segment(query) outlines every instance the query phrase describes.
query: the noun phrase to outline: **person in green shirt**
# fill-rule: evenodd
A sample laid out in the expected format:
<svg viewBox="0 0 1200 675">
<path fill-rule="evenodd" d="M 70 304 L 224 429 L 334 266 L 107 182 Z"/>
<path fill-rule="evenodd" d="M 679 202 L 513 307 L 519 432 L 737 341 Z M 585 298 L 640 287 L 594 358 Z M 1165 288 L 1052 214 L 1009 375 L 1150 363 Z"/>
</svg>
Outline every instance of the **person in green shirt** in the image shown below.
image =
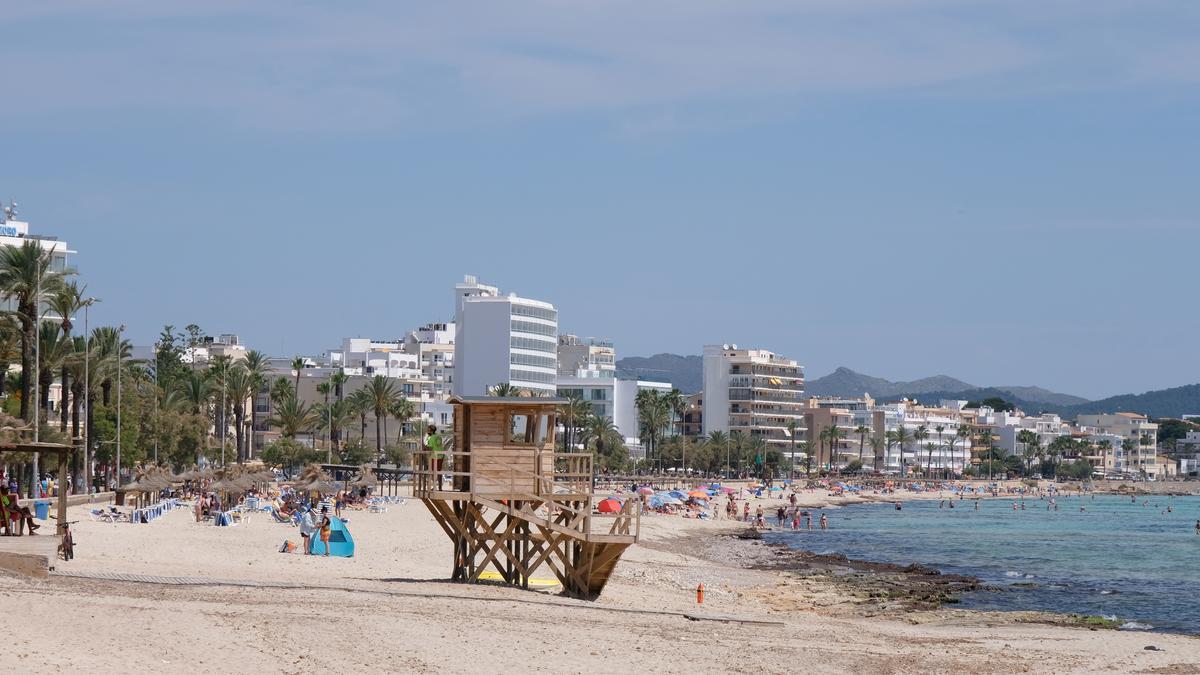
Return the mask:
<svg viewBox="0 0 1200 675">
<path fill-rule="evenodd" d="M 427 431 L 424 441 L 424 447 L 426 451 L 430 453 L 431 469 L 437 475 L 438 491 L 442 491 L 442 470 L 444 459 L 444 447 L 442 438 L 437 432 L 436 425 L 429 425 Z"/>
</svg>

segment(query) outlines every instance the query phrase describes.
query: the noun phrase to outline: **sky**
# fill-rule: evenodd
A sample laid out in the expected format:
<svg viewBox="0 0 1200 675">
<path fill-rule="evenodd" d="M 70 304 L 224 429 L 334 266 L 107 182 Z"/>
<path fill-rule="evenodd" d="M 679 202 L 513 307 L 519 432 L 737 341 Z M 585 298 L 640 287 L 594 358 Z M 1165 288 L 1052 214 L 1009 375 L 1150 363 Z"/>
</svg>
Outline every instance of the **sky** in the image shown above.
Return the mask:
<svg viewBox="0 0 1200 675">
<path fill-rule="evenodd" d="M 501 3 L 68 1 L 6 4 L 0 52 L 0 198 L 16 200 L 34 232 L 68 240 L 81 280 L 100 301 L 91 322 L 128 325 L 134 343 L 149 344 L 165 324 L 198 324 L 210 334 L 229 332 L 273 356 L 323 352 L 347 336 L 397 337 L 426 322 L 452 320 L 452 286 L 466 274 L 559 307 L 561 331 L 612 338 L 620 355 L 695 354 L 706 344 L 733 342 L 796 357 L 814 378 L 841 366 L 893 380 L 948 374 L 978 385 L 1036 385 L 1091 398 L 1199 382 L 1195 272 L 1200 233 L 1200 4 L 1190 0 L 833 0 L 519 1 Z"/>
</svg>

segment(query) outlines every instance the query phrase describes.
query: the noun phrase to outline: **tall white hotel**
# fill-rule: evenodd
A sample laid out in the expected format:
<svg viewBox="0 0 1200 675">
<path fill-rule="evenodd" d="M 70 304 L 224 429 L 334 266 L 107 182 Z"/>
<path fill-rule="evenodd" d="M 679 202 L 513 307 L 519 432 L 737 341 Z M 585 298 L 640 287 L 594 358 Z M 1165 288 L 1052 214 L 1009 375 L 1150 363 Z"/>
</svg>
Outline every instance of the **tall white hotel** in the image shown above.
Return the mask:
<svg viewBox="0 0 1200 675">
<path fill-rule="evenodd" d="M 473 276 L 467 275 L 463 282 L 455 285 L 456 326 L 453 394 L 468 396 L 486 395 L 491 387 L 504 383 L 539 394 L 555 395 L 556 390 L 558 331 L 557 309 L 548 302 L 519 297 L 514 294 L 502 295 L 497 287 L 482 284 Z"/>
</svg>

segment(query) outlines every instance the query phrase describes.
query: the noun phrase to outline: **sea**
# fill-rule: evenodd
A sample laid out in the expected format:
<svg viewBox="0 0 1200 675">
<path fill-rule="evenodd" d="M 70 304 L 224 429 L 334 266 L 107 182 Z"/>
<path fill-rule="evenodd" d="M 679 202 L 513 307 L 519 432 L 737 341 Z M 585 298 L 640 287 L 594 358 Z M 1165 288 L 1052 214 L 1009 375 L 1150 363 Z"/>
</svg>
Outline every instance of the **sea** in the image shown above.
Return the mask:
<svg viewBox="0 0 1200 675">
<path fill-rule="evenodd" d="M 819 554 L 843 554 L 853 559 L 902 564 L 921 563 L 945 572 L 975 576 L 989 588 L 960 595 L 960 607 L 987 610 L 1036 610 L 1101 616 L 1118 621 L 1123 630 L 1159 631 L 1200 635 L 1200 536 L 1194 531 L 1200 516 L 1200 497 L 1140 496 L 1135 500 L 1114 495 L 1056 497 L 1058 510 L 1049 509 L 1049 499 L 1024 498 L 1025 509 L 1012 510 L 1013 499 L 983 499 L 977 512 L 971 500 L 955 500 L 953 509 L 939 507 L 939 501 L 907 501 L 899 512 L 890 504 L 857 505 L 824 511 L 829 519 L 830 530 L 771 532 L 765 539 Z"/>
</svg>

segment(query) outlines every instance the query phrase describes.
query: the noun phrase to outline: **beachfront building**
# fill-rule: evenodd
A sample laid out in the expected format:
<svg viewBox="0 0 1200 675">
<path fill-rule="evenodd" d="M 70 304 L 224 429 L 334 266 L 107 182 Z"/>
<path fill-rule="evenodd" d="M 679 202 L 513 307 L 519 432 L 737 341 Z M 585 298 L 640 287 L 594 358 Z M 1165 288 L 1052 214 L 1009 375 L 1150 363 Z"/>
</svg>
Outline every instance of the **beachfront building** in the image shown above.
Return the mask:
<svg viewBox="0 0 1200 675">
<path fill-rule="evenodd" d="M 34 234 L 30 232 L 30 226 L 28 222 L 17 219 L 16 202 L 4 207 L 0 202 L 0 246 L 9 247 L 19 247 L 29 241 L 35 242 L 43 252 L 50 255 L 50 270 L 61 271 L 68 269 L 68 257 L 77 252 L 68 248 L 68 244 L 55 236 Z M 16 309 L 15 302 L 12 298 L 0 299 L 0 308 L 13 313 Z M 46 319 L 57 320 L 57 315 L 47 315 Z M 43 312 L 47 308 L 43 305 Z"/>
<path fill-rule="evenodd" d="M 611 340 L 595 338 L 585 338 L 570 334 L 559 335 L 557 352 L 558 375 L 568 377 L 613 377 L 616 373 L 616 360 L 615 349 Z"/>
<path fill-rule="evenodd" d="M 331 350 L 327 353 L 328 367 L 341 370 L 351 376 L 372 376 L 376 374 L 391 378 L 410 380 L 419 379 L 423 376 L 419 353 L 411 354 L 406 351 L 403 339 L 387 340 L 378 340 L 366 338 L 344 338 L 340 349 Z"/>
<path fill-rule="evenodd" d="M 685 436 L 696 438 L 703 434 L 703 393 L 697 393 L 687 396 L 687 408 L 680 422 L 680 433 Z"/>
<path fill-rule="evenodd" d="M 716 431 L 727 433 L 739 431 L 751 438 L 761 438 L 775 449 L 786 452 L 793 441 L 789 431 L 789 423 L 797 424 L 797 433 L 803 433 L 805 404 L 803 367 L 794 360 L 766 350 L 756 349 L 740 349 L 735 345 L 706 345 L 703 350 L 703 390 L 704 412 L 702 424 L 704 436 Z"/>
<path fill-rule="evenodd" d="M 1170 473 L 1158 462 L 1157 445 L 1158 424 L 1149 421 L 1145 415 L 1127 412 L 1079 415 L 1075 421 L 1081 432 L 1091 434 L 1107 434 L 1118 437 L 1121 441 L 1114 450 L 1114 468 L 1117 472 L 1158 477 Z"/>
<path fill-rule="evenodd" d="M 1180 476 L 1195 476 L 1200 475 L 1200 432 L 1194 431 L 1188 431 L 1185 437 L 1175 441 L 1174 453 L 1177 459 L 1177 471 Z"/>
<path fill-rule="evenodd" d="M 672 388 L 671 383 L 651 381 L 613 375 L 606 377 L 584 376 L 559 376 L 557 380 L 557 394 L 561 397 L 576 397 L 588 402 L 596 416 L 612 418 L 614 425 L 623 438 L 631 457 L 636 459 L 646 456 L 639 435 L 640 421 L 636 403 L 637 394 L 643 390 L 654 390 L 661 394 L 669 393 Z"/>
<path fill-rule="evenodd" d="M 541 396 L 556 392 L 558 336 L 558 313 L 554 306 L 547 302 L 520 297 L 514 294 L 502 295 L 497 287 L 479 283 L 475 277 L 467 275 L 463 282 L 455 285 L 455 336 L 453 393 L 462 396 L 484 396 L 495 386 L 505 383 Z"/>
</svg>

